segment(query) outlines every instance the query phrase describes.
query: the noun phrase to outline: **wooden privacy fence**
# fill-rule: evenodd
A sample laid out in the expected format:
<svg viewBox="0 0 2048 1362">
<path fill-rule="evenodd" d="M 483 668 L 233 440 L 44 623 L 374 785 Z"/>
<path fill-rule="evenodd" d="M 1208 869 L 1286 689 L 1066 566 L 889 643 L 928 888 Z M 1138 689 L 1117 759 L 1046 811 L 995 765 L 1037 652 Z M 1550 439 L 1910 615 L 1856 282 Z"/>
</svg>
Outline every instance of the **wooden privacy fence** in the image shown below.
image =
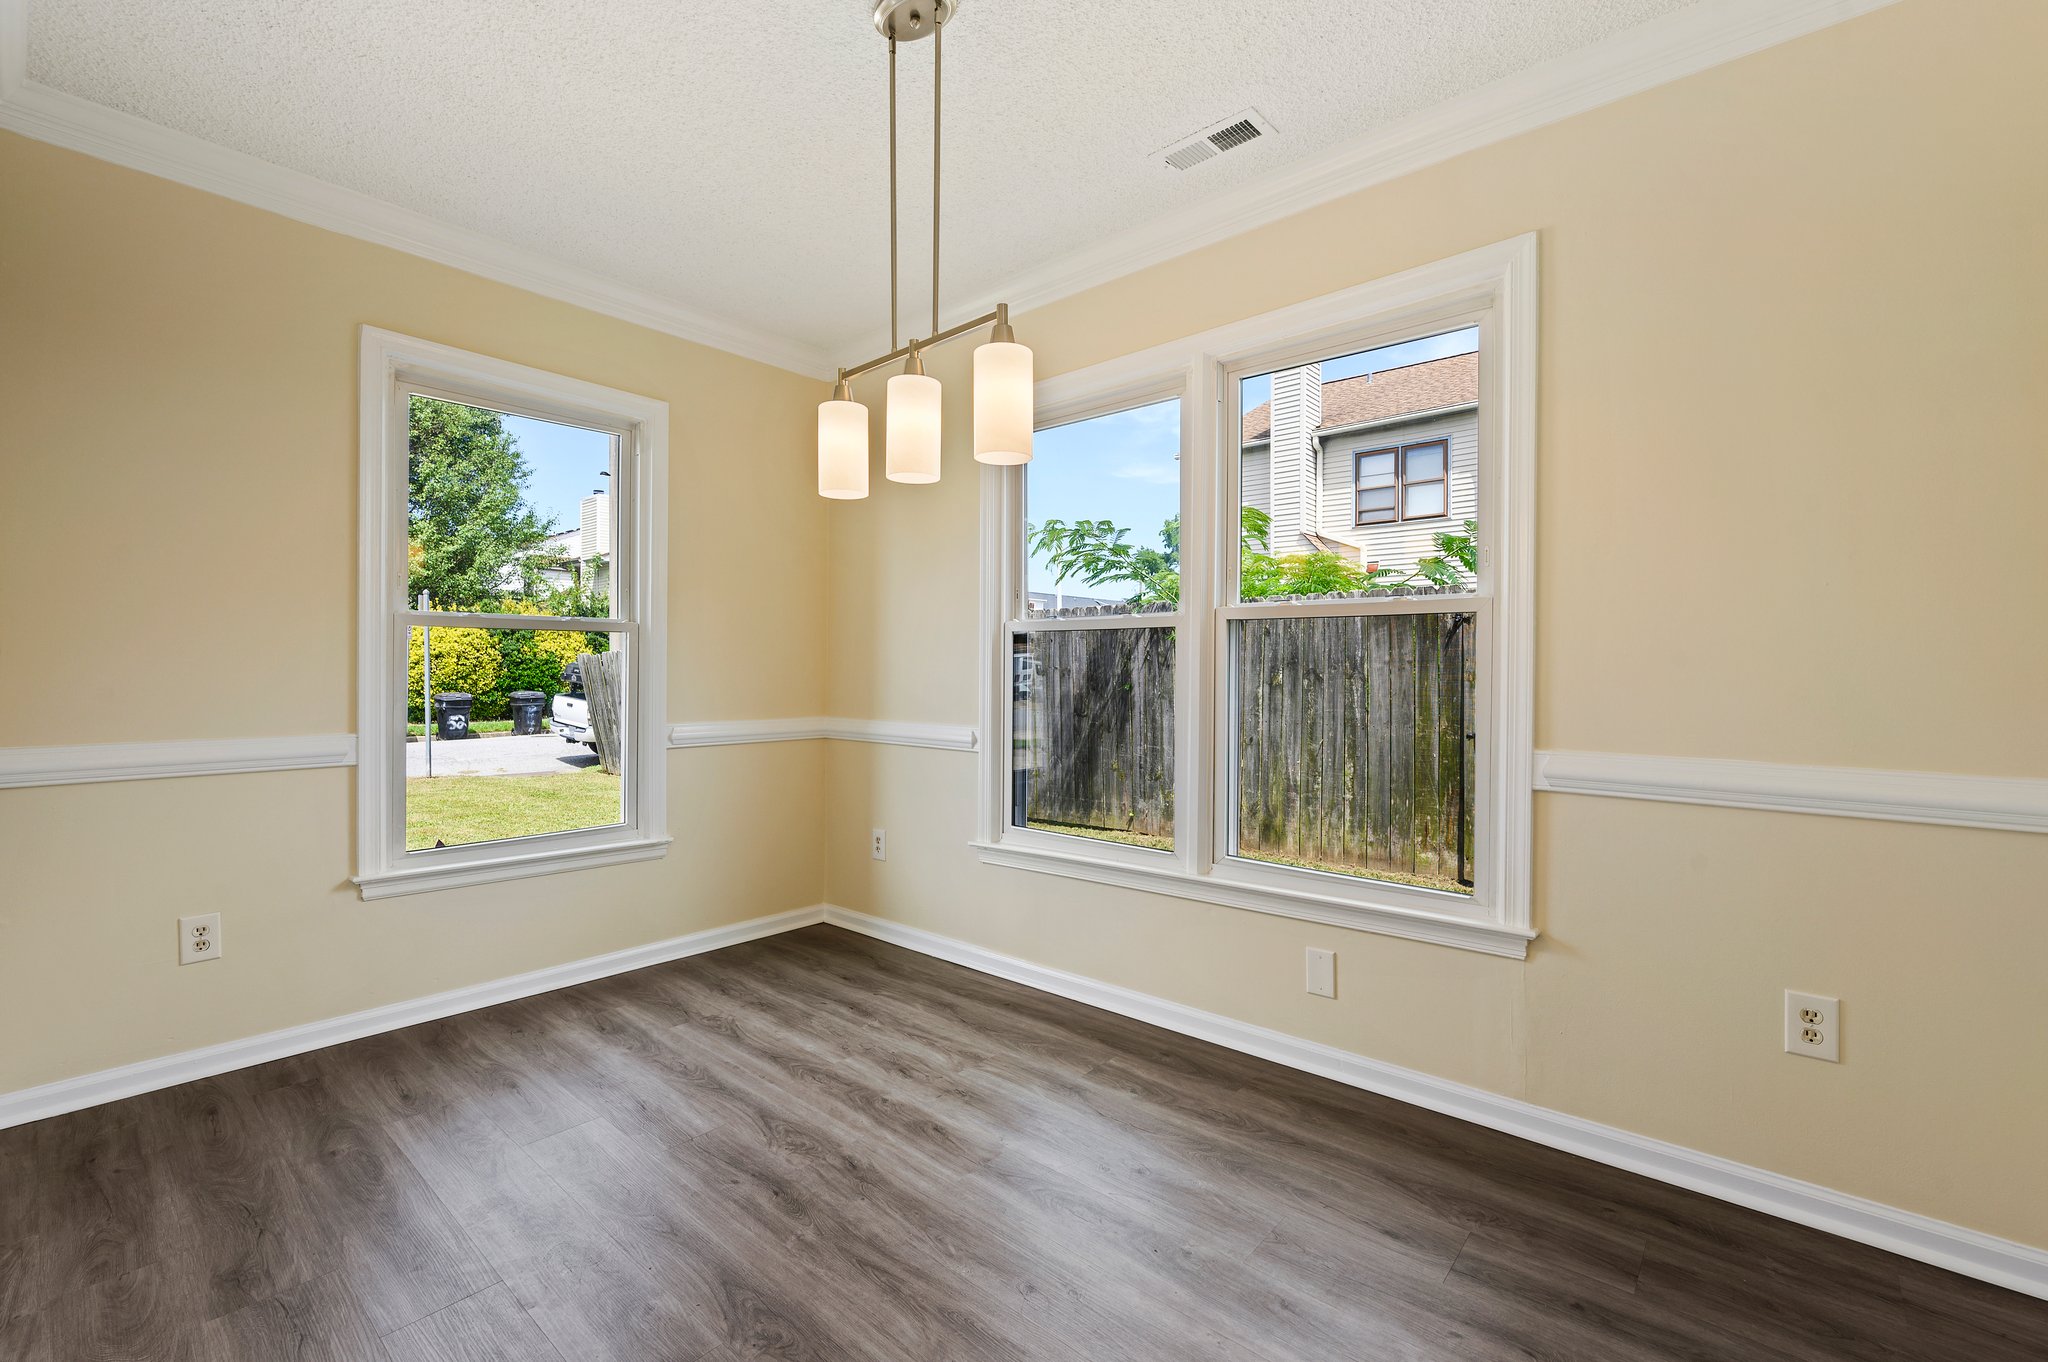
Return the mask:
<svg viewBox="0 0 2048 1362">
<path fill-rule="evenodd" d="M 1147 838 L 1170 838 L 1173 818 L 1174 629 L 1158 628 L 1047 631 L 1018 635 L 1012 663 L 1016 805 L 1030 820 L 1117 831 Z"/>
<path fill-rule="evenodd" d="M 1473 793 L 1473 618 L 1468 612 L 1240 620 L 1234 656 L 1239 850 L 1330 869 L 1418 876 L 1450 888 L 1470 882 Z M 1173 833 L 1174 630 L 1156 628 L 1049 631 L 1018 636 L 1012 671 L 1015 804 L 1029 820 L 1164 839 Z"/>
<path fill-rule="evenodd" d="M 1469 884 L 1471 877 L 1473 622 L 1469 613 L 1241 620 L 1236 656 L 1239 847 L 1249 854 L 1278 856 L 1317 864 Z"/>
</svg>

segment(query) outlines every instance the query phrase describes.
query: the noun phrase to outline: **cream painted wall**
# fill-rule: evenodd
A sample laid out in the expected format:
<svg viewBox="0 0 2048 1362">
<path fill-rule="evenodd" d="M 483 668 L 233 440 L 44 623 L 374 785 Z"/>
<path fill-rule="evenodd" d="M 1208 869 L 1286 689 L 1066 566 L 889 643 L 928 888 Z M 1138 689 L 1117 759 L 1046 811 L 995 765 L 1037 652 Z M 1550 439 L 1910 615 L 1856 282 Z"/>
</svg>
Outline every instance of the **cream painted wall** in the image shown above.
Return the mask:
<svg viewBox="0 0 2048 1362">
<path fill-rule="evenodd" d="M 1018 320 L 1045 377 L 1536 229 L 1542 247 L 1537 744 L 1546 747 L 2038 777 L 2048 774 L 2048 540 L 2032 523 L 2048 496 L 2048 89 L 2038 79 L 2048 8 L 2031 0 L 1908 0 L 1874 14 L 1378 187 L 1049 306 Z M 972 855 L 973 757 L 841 743 L 830 753 L 829 898 L 846 906 L 2022 1241 L 2047 1247 L 2048 993 L 2048 837 L 1545 795 L 1536 802 L 1539 939 L 1526 963 L 982 865 Z M 948 353 L 946 478 L 831 509 L 833 714 L 960 724 L 975 716 L 976 480 L 966 447 L 964 355 Z M 1788 987 L 1844 997 L 1844 1063 L 1831 1067 L 1780 1052 L 1779 995 Z M 1302 947 L 1339 950 L 1340 999 L 1302 993 Z M 867 859 L 866 830 L 889 829 L 890 860 Z"/>
<path fill-rule="evenodd" d="M 669 717 L 675 721 L 813 715 L 823 708 L 824 518 L 807 457 L 817 382 L 45 145 L 0 133 L 0 581 L 0 633 L 12 699 L 0 709 L 0 746 L 334 733 L 354 729 L 358 327 L 369 323 L 666 400 L 671 408 Z M 678 750 L 668 755 L 671 854 L 657 862 L 362 904 L 352 890 L 353 772 L 329 770 L 0 791 L 0 1092 L 375 1006 L 817 902 L 821 893 L 822 743 Z M 225 952 L 216 964 L 176 966 L 175 917 L 222 910 Z"/>
</svg>

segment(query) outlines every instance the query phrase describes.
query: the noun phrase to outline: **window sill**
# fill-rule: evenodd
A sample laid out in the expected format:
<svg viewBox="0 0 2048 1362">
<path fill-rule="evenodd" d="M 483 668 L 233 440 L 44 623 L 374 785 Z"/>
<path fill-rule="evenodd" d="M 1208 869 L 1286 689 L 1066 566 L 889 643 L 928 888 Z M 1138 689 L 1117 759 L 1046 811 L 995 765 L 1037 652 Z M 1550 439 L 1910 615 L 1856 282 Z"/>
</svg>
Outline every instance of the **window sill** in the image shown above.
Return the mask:
<svg viewBox="0 0 2048 1362">
<path fill-rule="evenodd" d="M 1321 895 L 1283 891 L 1187 874 L 1178 868 L 1137 866 L 1078 854 L 976 841 L 973 845 L 984 863 L 1050 874 L 1460 948 L 1515 959 L 1526 959 L 1528 943 L 1536 937 L 1536 931 L 1473 918 L 1355 902 Z"/>
<path fill-rule="evenodd" d="M 662 837 L 609 843 L 574 849 L 555 849 L 387 871 L 353 878 L 364 901 L 586 869 L 664 857 L 673 839 Z"/>
</svg>

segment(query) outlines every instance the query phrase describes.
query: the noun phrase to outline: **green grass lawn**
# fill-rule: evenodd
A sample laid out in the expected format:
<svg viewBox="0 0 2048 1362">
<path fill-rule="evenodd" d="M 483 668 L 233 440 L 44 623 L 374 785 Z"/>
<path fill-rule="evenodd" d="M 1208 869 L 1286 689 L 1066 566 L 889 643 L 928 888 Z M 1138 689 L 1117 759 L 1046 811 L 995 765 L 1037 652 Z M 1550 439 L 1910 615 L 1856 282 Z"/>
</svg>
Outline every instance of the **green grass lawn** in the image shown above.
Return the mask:
<svg viewBox="0 0 2048 1362">
<path fill-rule="evenodd" d="M 438 840 L 450 846 L 609 825 L 621 820 L 621 780 L 595 767 L 572 772 L 519 776 L 474 775 L 407 779 L 407 850 L 431 848 Z"/>
<path fill-rule="evenodd" d="M 500 720 L 472 720 L 469 726 L 471 731 L 477 733 L 511 733 L 515 724 L 512 719 Z M 410 737 L 423 737 L 427 730 L 427 725 L 422 722 L 409 722 L 407 730 Z M 542 729 L 547 732 L 547 723 L 543 721 Z"/>
</svg>

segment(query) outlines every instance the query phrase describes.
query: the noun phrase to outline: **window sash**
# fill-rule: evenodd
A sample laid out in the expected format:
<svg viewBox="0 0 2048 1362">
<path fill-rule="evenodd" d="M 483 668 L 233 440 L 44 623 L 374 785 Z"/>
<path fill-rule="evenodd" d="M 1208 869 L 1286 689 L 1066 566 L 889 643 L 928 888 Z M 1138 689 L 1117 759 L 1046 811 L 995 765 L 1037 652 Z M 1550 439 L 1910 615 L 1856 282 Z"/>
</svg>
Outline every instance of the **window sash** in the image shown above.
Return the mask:
<svg viewBox="0 0 2048 1362">
<path fill-rule="evenodd" d="M 564 617 L 541 615 L 468 613 L 462 612 L 401 610 L 394 617 L 408 628 L 476 628 L 493 630 L 514 629 L 599 633 L 634 634 L 639 627 L 636 621 L 619 618 Z"/>
</svg>

